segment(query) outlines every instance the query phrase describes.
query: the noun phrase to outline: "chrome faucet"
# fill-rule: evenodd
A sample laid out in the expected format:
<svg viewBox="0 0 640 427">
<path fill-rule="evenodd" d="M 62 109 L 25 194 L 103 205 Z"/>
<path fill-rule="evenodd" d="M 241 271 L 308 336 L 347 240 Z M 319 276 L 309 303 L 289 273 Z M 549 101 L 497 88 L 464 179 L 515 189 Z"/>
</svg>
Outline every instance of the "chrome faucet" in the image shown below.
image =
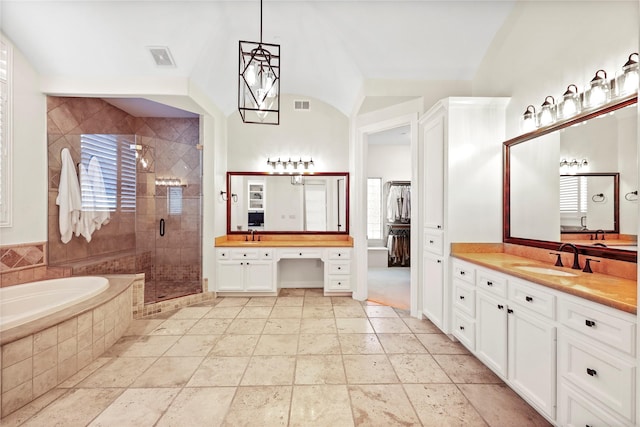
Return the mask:
<svg viewBox="0 0 640 427">
<path fill-rule="evenodd" d="M 574 254 L 574 258 L 573 262 L 572 269 L 581 269 L 581 267 L 579 263 L 579 251 L 577 247 L 574 244 L 570 243 L 562 243 L 559 248 L 558 251 L 562 252 L 565 247 L 567 247 L 571 248 Z"/>
</svg>

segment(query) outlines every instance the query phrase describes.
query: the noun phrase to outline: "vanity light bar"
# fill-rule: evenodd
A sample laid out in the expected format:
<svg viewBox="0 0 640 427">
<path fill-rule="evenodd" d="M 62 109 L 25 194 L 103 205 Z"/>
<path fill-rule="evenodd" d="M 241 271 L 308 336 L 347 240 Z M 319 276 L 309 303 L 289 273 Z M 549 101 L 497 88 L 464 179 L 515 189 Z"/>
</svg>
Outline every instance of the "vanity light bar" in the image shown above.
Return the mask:
<svg viewBox="0 0 640 427">
<path fill-rule="evenodd" d="M 520 120 L 520 128 L 523 133 L 528 133 L 538 129 L 553 125 L 557 122 L 566 120 L 576 116 L 582 112 L 598 108 L 614 100 L 620 100 L 638 92 L 639 80 L 638 53 L 631 53 L 626 62 L 617 73 L 615 77 L 608 78 L 606 71 L 601 69 L 597 71 L 583 92 L 579 92 L 576 85 L 570 84 L 557 105 L 553 96 L 546 96 L 537 114 L 534 106 L 529 104 Z"/>
<path fill-rule="evenodd" d="M 282 160 L 279 156 L 277 161 L 273 161 L 268 158 L 267 161 L 267 165 L 269 169 L 269 172 L 274 173 L 295 172 L 302 173 L 313 173 L 315 168 L 315 164 L 312 158 L 308 160 L 303 161 L 301 157 L 297 161 L 293 160 L 289 157 L 288 160 Z"/>
</svg>

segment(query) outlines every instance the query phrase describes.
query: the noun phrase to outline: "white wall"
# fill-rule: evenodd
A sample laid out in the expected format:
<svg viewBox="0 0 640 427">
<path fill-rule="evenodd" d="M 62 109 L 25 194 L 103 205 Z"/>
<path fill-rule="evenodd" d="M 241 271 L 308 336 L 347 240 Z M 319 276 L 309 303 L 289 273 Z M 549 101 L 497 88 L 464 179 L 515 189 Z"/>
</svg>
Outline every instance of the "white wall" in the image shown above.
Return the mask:
<svg viewBox="0 0 640 427">
<path fill-rule="evenodd" d="M 401 181 L 411 181 L 411 146 L 407 144 L 403 145 L 397 144 L 382 145 L 374 144 L 369 144 L 368 148 L 367 171 L 368 177 L 382 177 L 383 186 L 387 182 L 392 180 Z"/>
<path fill-rule="evenodd" d="M 268 171 L 266 162 L 268 158 L 275 160 L 279 157 L 284 160 L 290 157 L 294 160 L 313 158 L 317 171 L 330 172 L 343 172 L 348 170 L 348 149 L 349 127 L 348 118 L 338 110 L 319 100 L 301 96 L 281 95 L 280 125 L 276 126 L 243 123 L 237 111 L 228 118 L 228 167 L 230 171 Z M 293 111 L 293 101 L 300 99 L 310 100 L 310 111 Z"/>
<path fill-rule="evenodd" d="M 18 49 L 13 47 L 13 119 L 11 124 L 13 137 L 12 152 L 12 226 L 0 228 L 0 245 L 9 245 L 47 241 L 47 184 L 48 180 L 47 161 L 46 116 L 46 98 L 40 91 L 38 74 Z"/>
<path fill-rule="evenodd" d="M 512 98 L 507 111 L 507 138 L 519 134 L 519 118 L 530 103 L 538 109 L 546 96 L 551 95 L 558 99 L 570 84 L 575 84 L 582 89 L 593 77 L 598 69 L 604 69 L 611 77 L 622 67 L 630 53 L 639 51 L 638 1 L 575 1 L 524 1 L 516 4 L 512 13 L 496 36 L 481 64 L 473 82 L 473 96 L 508 96 Z"/>
</svg>

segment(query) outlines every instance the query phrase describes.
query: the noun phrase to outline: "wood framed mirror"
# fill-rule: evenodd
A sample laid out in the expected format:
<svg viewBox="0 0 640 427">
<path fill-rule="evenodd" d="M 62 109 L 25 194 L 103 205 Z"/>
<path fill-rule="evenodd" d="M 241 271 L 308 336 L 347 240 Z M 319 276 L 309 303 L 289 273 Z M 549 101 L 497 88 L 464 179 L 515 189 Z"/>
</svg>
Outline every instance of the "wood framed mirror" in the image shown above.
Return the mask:
<svg viewBox="0 0 640 427">
<path fill-rule="evenodd" d="M 556 250 L 563 242 L 571 242 L 578 246 L 582 254 L 637 263 L 638 179 L 637 150 L 638 121 L 637 95 L 633 95 L 595 110 L 585 112 L 571 119 L 527 133 L 504 142 L 503 219 L 503 242 Z M 562 174 L 586 177 L 593 176 L 609 177 L 611 186 L 618 187 L 605 195 L 605 190 L 595 191 L 600 184 L 592 184 L 592 191 L 584 187 L 586 201 L 592 196 L 603 206 L 607 204 L 611 214 L 609 226 L 602 220 L 592 217 L 593 228 L 588 226 L 589 214 L 586 206 L 572 212 L 574 223 L 563 221 L 561 210 L 560 184 Z M 563 223 L 567 227 L 574 225 L 580 229 L 562 231 Z M 598 240 L 592 240 L 597 230 L 605 231 L 603 241 L 602 234 L 598 233 Z M 584 227 L 575 221 L 576 217 L 584 223 Z"/>
<path fill-rule="evenodd" d="M 227 234 L 245 234 L 253 230 L 262 234 L 349 234 L 349 174 L 345 172 L 330 172 L 313 174 L 245 172 L 227 172 Z"/>
</svg>

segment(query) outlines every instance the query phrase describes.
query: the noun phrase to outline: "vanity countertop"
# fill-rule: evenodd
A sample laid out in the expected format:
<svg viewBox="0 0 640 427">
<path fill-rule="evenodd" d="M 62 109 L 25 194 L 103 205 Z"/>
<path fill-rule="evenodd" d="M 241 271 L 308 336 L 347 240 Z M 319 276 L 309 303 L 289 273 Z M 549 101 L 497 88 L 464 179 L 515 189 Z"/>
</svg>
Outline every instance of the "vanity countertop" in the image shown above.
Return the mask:
<svg viewBox="0 0 640 427">
<path fill-rule="evenodd" d="M 531 259 L 501 252 L 462 252 L 454 251 L 451 255 L 456 258 L 467 261 L 500 272 L 507 274 L 554 289 L 630 313 L 636 314 L 637 308 L 637 286 L 636 281 L 598 273 L 585 273 L 580 270 L 575 270 L 566 267 L 562 268 Z M 568 273 L 574 274 L 576 276 L 560 276 L 541 273 L 546 270 L 550 272 L 555 269 L 559 274 Z M 519 268 L 523 266 L 542 268 L 541 272 L 527 271 Z"/>
<path fill-rule="evenodd" d="M 353 247 L 353 240 L 351 236 L 338 234 L 306 235 L 301 234 L 297 235 L 293 234 L 262 234 L 256 233 L 254 237 L 255 240 L 251 241 L 251 236 L 246 234 L 231 235 L 227 235 L 216 237 L 215 242 L 215 247 L 241 247 L 245 248 L 256 247 Z M 250 241 L 245 241 L 246 237 Z"/>
</svg>

